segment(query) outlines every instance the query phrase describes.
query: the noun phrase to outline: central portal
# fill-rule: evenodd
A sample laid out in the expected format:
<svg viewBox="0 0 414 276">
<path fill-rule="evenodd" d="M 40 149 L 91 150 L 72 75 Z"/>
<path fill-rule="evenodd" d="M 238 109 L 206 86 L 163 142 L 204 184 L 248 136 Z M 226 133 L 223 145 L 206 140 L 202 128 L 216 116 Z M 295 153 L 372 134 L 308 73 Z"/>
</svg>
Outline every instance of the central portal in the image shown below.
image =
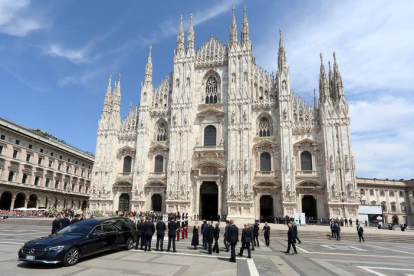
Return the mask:
<svg viewBox="0 0 414 276">
<path fill-rule="evenodd" d="M 151 198 L 151 209 L 152 211 L 161 212 L 162 210 L 162 196 L 159 194 L 153 194 Z"/>
<path fill-rule="evenodd" d="M 313 219 L 317 218 L 317 207 L 316 200 L 313 196 L 309 195 L 305 195 L 302 199 L 302 212 L 306 214 L 304 215 L 308 218 L 312 217 Z"/>
<path fill-rule="evenodd" d="M 200 211 L 201 219 L 210 220 L 217 220 L 218 212 L 218 188 L 216 183 L 214 182 L 203 182 L 200 189 Z"/>
</svg>

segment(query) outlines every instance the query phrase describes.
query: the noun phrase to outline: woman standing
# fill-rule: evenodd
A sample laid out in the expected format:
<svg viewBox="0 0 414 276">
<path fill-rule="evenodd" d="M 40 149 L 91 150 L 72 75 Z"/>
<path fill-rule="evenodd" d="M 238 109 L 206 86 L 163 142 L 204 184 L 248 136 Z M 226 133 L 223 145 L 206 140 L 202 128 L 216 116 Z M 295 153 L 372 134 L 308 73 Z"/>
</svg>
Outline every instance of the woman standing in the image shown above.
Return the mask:
<svg viewBox="0 0 414 276">
<path fill-rule="evenodd" d="M 196 248 L 199 244 L 199 226 L 197 224 L 199 223 L 196 223 L 193 229 L 193 235 L 191 245 L 194 246 L 194 250 L 196 250 Z"/>
<path fill-rule="evenodd" d="M 214 235 L 215 243 L 213 248 L 213 252 L 218 253 L 219 253 L 219 247 L 218 243 L 219 237 L 220 232 L 219 223 L 216 223 L 214 231 Z"/>
</svg>

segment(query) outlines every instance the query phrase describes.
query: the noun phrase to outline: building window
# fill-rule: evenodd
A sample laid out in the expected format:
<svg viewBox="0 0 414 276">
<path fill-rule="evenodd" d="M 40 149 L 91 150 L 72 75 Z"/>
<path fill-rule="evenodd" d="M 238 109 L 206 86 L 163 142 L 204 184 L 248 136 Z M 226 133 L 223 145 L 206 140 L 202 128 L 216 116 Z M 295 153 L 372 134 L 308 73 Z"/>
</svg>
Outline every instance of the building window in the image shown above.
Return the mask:
<svg viewBox="0 0 414 276">
<path fill-rule="evenodd" d="M 88 194 L 88 192 L 89 188 L 87 186 L 85 189 L 85 193 Z"/>
<path fill-rule="evenodd" d="M 42 153 L 45 151 L 41 148 L 40 151 Z"/>
<path fill-rule="evenodd" d="M 34 148 L 33 147 L 30 143 L 28 147 L 30 148 L 28 149 L 30 149 Z"/>
<path fill-rule="evenodd" d="M 58 165 L 58 170 L 62 170 L 61 169 L 62 164 L 60 162 Z"/>
<path fill-rule="evenodd" d="M 54 153 L 52 152 L 49 154 L 52 156 L 54 156 Z"/>
<path fill-rule="evenodd" d="M 399 197 L 404 197 L 404 192 L 403 191 L 399 191 Z"/>
<path fill-rule="evenodd" d="M 382 206 L 383 212 L 387 212 L 387 207 L 386 202 L 382 202 L 381 204 Z"/>
<path fill-rule="evenodd" d="M 41 165 L 42 164 L 42 160 L 43 160 L 40 156 L 38 160 L 38 165 Z"/>
<path fill-rule="evenodd" d="M 66 192 L 68 184 L 67 182 L 64 182 L 64 186 L 63 190 L 65 190 Z"/>
<path fill-rule="evenodd" d="M 18 154 L 18 152 L 19 151 L 15 150 L 13 152 L 13 158 L 17 158 Z"/>
<path fill-rule="evenodd" d="M 16 145 L 19 145 L 20 143 L 19 139 L 18 141 L 17 139 L 15 142 Z"/>
<path fill-rule="evenodd" d="M 9 172 L 8 181 L 12 182 L 14 178 L 14 172 L 12 171 Z"/>
<path fill-rule="evenodd" d="M 132 158 L 130 156 L 126 156 L 124 159 L 123 168 L 123 172 L 126 173 L 130 173 L 131 171 L 132 162 Z"/>
<path fill-rule="evenodd" d="M 376 201 L 372 201 L 371 204 L 372 205 L 376 205 Z"/>
<path fill-rule="evenodd" d="M 72 161 L 70 160 L 72 159 L 68 158 L 68 162 Z"/>
<path fill-rule="evenodd" d="M 55 189 L 58 189 L 59 187 L 59 180 L 56 180 L 55 183 Z"/>
<path fill-rule="evenodd" d="M 38 186 L 40 178 L 37 176 L 35 178 L 34 185 L 37 186 Z"/>
<path fill-rule="evenodd" d="M 312 170 L 312 156 L 309 152 L 305 151 L 303 153 L 302 151 L 300 158 L 301 156 L 301 170 L 303 171 L 308 170 Z"/>
<path fill-rule="evenodd" d="M 84 170 L 82 170 L 81 173 L 81 177 L 85 176 L 84 175 Z"/>
<path fill-rule="evenodd" d="M 75 190 L 75 186 L 77 185 L 73 184 L 72 183 L 72 187 L 71 191 L 73 192 Z"/>
<path fill-rule="evenodd" d="M 400 207 L 401 207 L 401 212 L 405 213 L 406 211 L 406 207 L 405 203 L 402 203 Z"/>
<path fill-rule="evenodd" d="M 31 156 L 30 154 L 27 154 L 26 158 L 26 162 L 30 162 Z"/>
<path fill-rule="evenodd" d="M 162 121 L 158 123 L 156 127 L 156 141 L 166 141 L 167 133 L 167 128 L 165 122 Z"/>
<path fill-rule="evenodd" d="M 70 167 L 68 165 L 66 168 L 66 173 L 70 173 L 69 172 Z"/>
<path fill-rule="evenodd" d="M 78 161 L 75 161 L 75 164 L 78 164 Z"/>
<path fill-rule="evenodd" d="M 50 169 L 52 166 L 53 161 L 49 161 L 49 164 L 48 165 Z"/>
<path fill-rule="evenodd" d="M 360 193 L 361 195 L 365 195 L 365 190 L 364 189 L 360 189 Z"/>
<path fill-rule="evenodd" d="M 48 188 L 49 187 L 50 179 L 46 178 L 45 187 Z"/>
<path fill-rule="evenodd" d="M 271 171 L 271 157 L 269 153 L 265 152 L 262 152 L 260 156 L 260 171 Z"/>
<path fill-rule="evenodd" d="M 212 76 L 210 76 L 207 81 L 206 84 L 206 95 L 205 102 L 206 104 L 210 104 L 217 103 L 218 101 L 218 96 L 217 94 L 218 90 L 218 86 L 216 78 Z"/>
<path fill-rule="evenodd" d="M 77 172 L 77 168 L 75 168 L 74 173 L 76 176 Z"/>
<path fill-rule="evenodd" d="M 82 163 L 82 167 L 84 167 L 84 163 Z"/>
<path fill-rule="evenodd" d="M 82 186 L 80 185 L 78 189 L 78 191 L 80 194 L 82 190 Z"/>
<path fill-rule="evenodd" d="M 370 191 L 370 196 L 374 196 L 374 192 L 371 188 Z"/>
<path fill-rule="evenodd" d="M 366 200 L 361 200 L 361 204 L 364 205 L 366 205 Z"/>
<path fill-rule="evenodd" d="M 217 131 L 215 127 L 211 125 L 208 125 L 204 130 L 204 146 L 216 146 L 216 135 Z"/>
<path fill-rule="evenodd" d="M 3 150 L 4 147 L 0 145 L 0 154 L 2 154 Z"/>
<path fill-rule="evenodd" d="M 392 190 L 389 191 L 389 196 L 392 197 L 394 197 L 394 191 Z"/>
<path fill-rule="evenodd" d="M 395 203 L 391 203 L 391 212 L 396 212 L 396 204 Z"/>
<path fill-rule="evenodd" d="M 61 154 L 59 158 L 60 159 L 61 159 L 62 161 L 63 157 Z"/>
<path fill-rule="evenodd" d="M 1 140 L 5 140 L 5 135 L 1 135 Z"/>
<path fill-rule="evenodd" d="M 380 196 L 383 197 L 385 196 L 385 194 L 384 190 L 380 190 Z"/>
<path fill-rule="evenodd" d="M 26 184 L 28 175 L 27 174 L 23 174 L 22 181 L 23 184 Z"/>
<path fill-rule="evenodd" d="M 260 118 L 258 127 L 259 131 L 259 137 L 267 137 L 272 135 L 272 129 L 270 121 L 267 117 L 264 117 Z"/>
<path fill-rule="evenodd" d="M 163 171 L 163 156 L 159 155 L 155 157 L 155 165 L 154 172 L 157 173 L 162 173 Z"/>
</svg>

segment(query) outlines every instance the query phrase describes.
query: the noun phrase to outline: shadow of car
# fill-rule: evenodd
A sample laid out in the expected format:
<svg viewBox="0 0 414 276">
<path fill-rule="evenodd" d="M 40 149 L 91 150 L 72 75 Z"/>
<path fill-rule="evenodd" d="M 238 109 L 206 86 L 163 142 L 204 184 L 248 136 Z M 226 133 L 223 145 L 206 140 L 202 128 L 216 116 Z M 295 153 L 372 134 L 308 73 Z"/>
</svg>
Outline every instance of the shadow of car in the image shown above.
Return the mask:
<svg viewBox="0 0 414 276">
<path fill-rule="evenodd" d="M 32 263 L 61 264 L 68 266 L 76 264 L 80 258 L 107 251 L 117 249 L 124 249 L 128 250 L 132 248 L 137 238 L 135 225 L 130 219 L 122 217 L 116 217 L 114 218 L 95 218 L 81 221 L 70 225 L 52 235 L 32 240 L 24 244 L 18 253 L 19 260 Z"/>
</svg>

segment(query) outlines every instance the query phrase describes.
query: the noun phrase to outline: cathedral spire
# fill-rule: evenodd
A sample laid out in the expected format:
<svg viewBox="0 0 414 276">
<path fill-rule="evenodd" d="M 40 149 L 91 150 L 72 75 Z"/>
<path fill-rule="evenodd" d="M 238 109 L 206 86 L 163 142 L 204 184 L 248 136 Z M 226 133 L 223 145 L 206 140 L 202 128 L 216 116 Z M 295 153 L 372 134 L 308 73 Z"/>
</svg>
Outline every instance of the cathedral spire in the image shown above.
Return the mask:
<svg viewBox="0 0 414 276">
<path fill-rule="evenodd" d="M 101 118 L 101 120 L 105 120 L 107 114 L 111 113 L 112 107 L 112 97 L 111 93 L 112 85 L 112 76 L 110 76 L 109 79 L 108 87 L 107 88 L 104 101 L 103 110 Z"/>
<path fill-rule="evenodd" d="M 317 109 L 317 99 L 316 94 L 316 90 L 314 87 L 314 109 Z"/>
<path fill-rule="evenodd" d="M 233 6 L 232 22 L 230 28 L 230 32 L 229 45 L 230 49 L 233 45 L 237 44 L 238 39 L 237 34 L 237 27 L 235 13 L 235 9 Z"/>
<path fill-rule="evenodd" d="M 279 42 L 278 59 L 278 70 L 280 71 L 284 69 L 287 69 L 287 62 L 286 53 L 283 41 L 282 31 L 283 30 L 279 29 L 280 38 Z"/>
<path fill-rule="evenodd" d="M 334 60 L 333 77 L 333 83 L 334 87 L 333 88 L 335 92 L 334 94 L 336 99 L 338 99 L 344 95 L 343 88 L 343 86 L 341 74 L 339 71 L 339 67 L 337 63 L 336 57 L 336 53 L 334 51 L 333 53 Z"/>
<path fill-rule="evenodd" d="M 148 61 L 147 62 L 145 72 L 145 82 L 152 83 L 152 75 L 153 71 L 152 60 L 152 46 L 150 46 L 149 51 Z"/>
<path fill-rule="evenodd" d="M 187 34 L 187 52 L 191 51 L 192 52 L 194 51 L 195 35 L 194 36 L 193 19 L 193 14 L 191 14 L 190 19 L 190 23 L 189 30 Z"/>
<path fill-rule="evenodd" d="M 329 85 L 326 74 L 323 59 L 323 55 L 324 54 L 320 53 L 320 59 L 321 61 L 319 79 L 319 87 L 320 101 L 323 102 L 329 97 Z"/>
<path fill-rule="evenodd" d="M 246 9 L 246 5 L 244 5 L 243 10 L 244 8 L 243 17 L 242 30 L 241 35 L 241 39 L 242 45 L 244 45 L 250 42 L 249 33 L 249 25 L 247 19 Z"/>
<path fill-rule="evenodd" d="M 184 38 L 183 21 L 183 17 L 181 14 L 180 19 L 180 24 L 179 31 L 177 37 L 177 43 L 176 50 L 176 54 L 184 53 Z"/>
</svg>

